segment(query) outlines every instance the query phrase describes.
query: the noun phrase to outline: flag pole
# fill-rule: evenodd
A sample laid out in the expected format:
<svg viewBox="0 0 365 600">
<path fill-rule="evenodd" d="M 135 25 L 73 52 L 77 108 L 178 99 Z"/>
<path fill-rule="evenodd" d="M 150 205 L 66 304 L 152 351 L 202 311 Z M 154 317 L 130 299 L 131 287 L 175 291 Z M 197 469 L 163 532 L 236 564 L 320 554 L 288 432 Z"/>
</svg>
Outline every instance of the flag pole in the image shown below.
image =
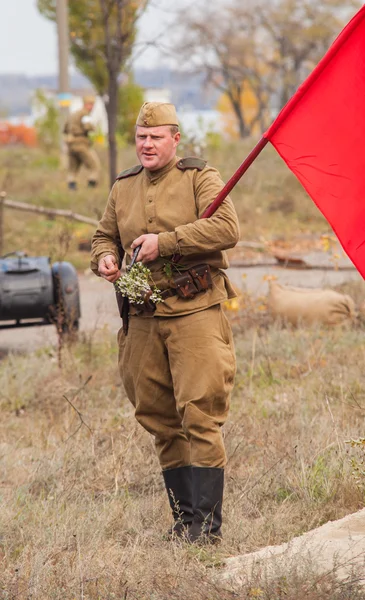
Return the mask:
<svg viewBox="0 0 365 600">
<path fill-rule="evenodd" d="M 243 162 L 240 166 L 228 181 L 214 200 L 201 215 L 200 219 L 208 218 L 213 215 L 236 184 L 258 156 L 267 144 L 269 140 L 264 137 L 262 137 Z M 178 263 L 182 257 L 178 252 L 172 255 L 172 263 Z"/>
<path fill-rule="evenodd" d="M 253 149 L 240 166 L 233 175 L 228 181 L 213 202 L 208 207 L 201 216 L 200 218 L 209 218 L 217 209 L 222 203 L 227 196 L 251 165 L 261 152 L 268 142 L 268 140 L 263 136 Z"/>
</svg>

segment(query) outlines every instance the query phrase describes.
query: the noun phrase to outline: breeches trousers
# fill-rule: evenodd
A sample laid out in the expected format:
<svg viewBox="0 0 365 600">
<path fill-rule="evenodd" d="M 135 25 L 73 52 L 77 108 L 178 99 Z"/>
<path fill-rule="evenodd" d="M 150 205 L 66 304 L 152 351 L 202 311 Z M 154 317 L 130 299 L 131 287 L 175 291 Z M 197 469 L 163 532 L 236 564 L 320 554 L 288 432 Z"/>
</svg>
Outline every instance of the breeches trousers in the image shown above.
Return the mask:
<svg viewBox="0 0 365 600">
<path fill-rule="evenodd" d="M 118 332 L 120 374 L 127 394 L 135 409 L 135 417 L 143 427 L 154 436 L 157 453 L 162 469 L 175 468 L 192 464 L 201 467 L 224 467 L 226 460 L 221 428 L 227 417 L 235 373 L 235 355 L 231 328 L 221 306 L 217 305 L 199 312 L 179 317 L 159 317 L 147 318 L 135 316 L 130 317 L 129 335 L 125 336 L 122 329 Z"/>
<path fill-rule="evenodd" d="M 95 150 L 85 145 L 83 148 L 82 146 L 75 148 L 69 149 L 68 154 L 69 165 L 68 166 L 68 181 L 71 182 L 75 181 L 78 172 L 81 166 L 84 166 L 88 172 L 88 180 L 98 181 L 100 168 L 100 162 Z"/>
</svg>

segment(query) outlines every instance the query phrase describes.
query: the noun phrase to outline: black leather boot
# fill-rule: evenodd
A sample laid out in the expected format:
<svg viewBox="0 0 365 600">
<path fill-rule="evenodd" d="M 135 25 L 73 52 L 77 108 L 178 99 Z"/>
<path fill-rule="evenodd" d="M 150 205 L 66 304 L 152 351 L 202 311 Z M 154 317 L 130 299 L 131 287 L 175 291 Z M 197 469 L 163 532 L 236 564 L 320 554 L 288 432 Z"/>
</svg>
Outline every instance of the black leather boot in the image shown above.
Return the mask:
<svg viewBox="0 0 365 600">
<path fill-rule="evenodd" d="M 191 466 L 185 466 L 176 468 L 164 470 L 163 473 L 164 480 L 174 520 L 174 525 L 168 533 L 169 538 L 174 536 L 183 537 L 188 527 L 193 522 L 192 491 L 192 470 Z"/>
<path fill-rule="evenodd" d="M 201 544 L 218 543 L 221 539 L 222 507 L 224 483 L 224 468 L 192 467 L 193 491 L 193 504 L 194 516 L 193 521 L 188 530 L 187 538 L 190 543 L 203 543 Z"/>
<path fill-rule="evenodd" d="M 75 181 L 72 181 L 68 182 L 68 188 L 71 190 L 76 190 L 77 188 L 77 183 Z"/>
<path fill-rule="evenodd" d="M 94 180 L 89 180 L 88 183 L 88 187 L 91 188 L 95 188 L 97 186 L 97 182 Z"/>
</svg>

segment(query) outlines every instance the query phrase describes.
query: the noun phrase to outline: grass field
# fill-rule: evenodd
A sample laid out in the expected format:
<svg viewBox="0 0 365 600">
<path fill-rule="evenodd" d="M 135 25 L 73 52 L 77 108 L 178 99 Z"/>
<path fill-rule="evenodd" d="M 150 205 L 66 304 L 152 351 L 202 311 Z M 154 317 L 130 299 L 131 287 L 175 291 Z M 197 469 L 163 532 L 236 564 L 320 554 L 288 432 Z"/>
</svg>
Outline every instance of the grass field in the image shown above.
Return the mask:
<svg viewBox="0 0 365 600">
<path fill-rule="evenodd" d="M 164 534 L 171 522 L 166 494 L 151 438 L 137 425 L 119 380 L 115 332 L 96 330 L 63 347 L 61 367 L 56 348 L 47 347 L 25 355 L 9 354 L 0 361 L 0 600 L 225 600 L 257 598 L 267 600 L 364 600 L 365 594 L 355 583 L 339 584 L 335 572 L 319 579 L 313 573 L 315 557 L 308 561 L 306 576 L 298 576 L 294 565 L 287 575 L 270 582 L 255 575 L 239 592 L 220 584 L 219 575 L 226 557 L 253 551 L 270 544 L 278 544 L 322 524 L 364 507 L 365 484 L 363 451 L 346 442 L 364 436 L 365 396 L 365 370 L 364 329 L 361 321 L 341 327 L 282 328 L 249 302 L 243 312 L 228 312 L 234 328 L 238 368 L 229 419 L 223 431 L 228 455 L 224 509 L 224 541 L 219 548 L 201 548 L 165 541 Z M 314 240 L 329 227 L 275 154 L 268 149 L 232 194 L 241 222 L 243 239 L 280 239 L 293 243 L 301 237 Z M 80 191 L 73 195 L 67 191 L 62 171 L 39 151 L 18 151 L 1 151 L 0 184 L 13 199 L 76 211 L 96 218 L 103 209 L 108 191 L 105 173 L 100 189 L 88 191 L 80 181 Z M 87 268 L 89 256 L 77 251 L 77 240 L 91 235 L 92 228 L 6 210 L 5 252 L 19 250 L 70 260 L 80 269 Z M 210 162 L 218 167 L 226 181 L 250 149 L 248 144 L 210 151 Z M 135 164 L 134 152 L 126 149 L 120 156 L 121 170 Z M 342 290 L 352 294 L 359 306 L 365 293 L 362 285 Z"/>
<path fill-rule="evenodd" d="M 236 317 L 235 328 L 238 368 L 230 416 L 224 432 L 228 456 L 224 513 L 224 543 L 217 549 L 201 549 L 165 541 L 162 537 L 170 522 L 168 503 L 151 438 L 136 424 L 131 407 L 122 390 L 116 368 L 116 339 L 108 332 L 95 331 L 63 349 L 63 366 L 60 370 L 55 349 L 47 348 L 25 356 L 10 355 L 0 362 L 0 436 L 1 476 L 0 599 L 117 599 L 250 598 L 360 598 L 353 585 L 346 596 L 346 587 L 313 578 L 303 581 L 295 577 L 274 585 L 254 582 L 239 597 L 212 582 L 211 573 L 218 573 L 225 557 L 249 552 L 269 544 L 278 544 L 330 520 L 336 519 L 363 507 L 365 481 L 356 482 L 351 456 L 360 467 L 363 456 L 345 441 L 362 437 L 365 410 L 363 329 L 351 326 L 334 329 L 283 329 L 274 324 L 249 327 Z M 258 596 L 249 595 L 255 589 L 262 590 Z"/>
</svg>

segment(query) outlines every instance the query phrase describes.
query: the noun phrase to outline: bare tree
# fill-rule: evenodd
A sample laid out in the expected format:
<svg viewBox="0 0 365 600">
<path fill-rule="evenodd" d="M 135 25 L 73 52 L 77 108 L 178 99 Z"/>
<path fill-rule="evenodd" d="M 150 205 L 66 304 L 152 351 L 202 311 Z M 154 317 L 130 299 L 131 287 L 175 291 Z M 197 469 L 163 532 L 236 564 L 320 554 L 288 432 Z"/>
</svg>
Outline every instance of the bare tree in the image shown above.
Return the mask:
<svg viewBox="0 0 365 600">
<path fill-rule="evenodd" d="M 182 16 L 179 20 L 182 31 L 181 41 L 177 46 L 179 60 L 183 56 L 191 69 L 205 73 L 207 83 L 212 84 L 228 98 L 236 121 L 238 134 L 242 138 L 250 136 L 258 125 L 263 131 L 270 123 L 270 100 L 275 89 L 276 77 L 273 66 L 273 51 L 268 45 L 268 37 L 263 29 L 260 19 L 260 0 L 232 0 L 229 6 L 221 5 L 220 10 L 207 1 L 201 9 Z M 255 97 L 255 105 L 248 110 L 243 103 L 246 91 Z"/>
<path fill-rule="evenodd" d="M 323 55 L 353 12 L 360 6 L 359 0 L 348 0 L 345 7 L 342 0 L 243 0 L 232 0 L 228 6 L 207 2 L 198 9 L 181 15 L 178 22 L 181 32 L 181 40 L 177 45 L 178 60 L 196 71 L 205 72 L 207 80 L 228 97 L 235 117 L 240 138 L 251 134 L 257 123 L 263 131 L 268 124 L 275 100 L 276 109 L 281 108 L 293 94 L 298 86 Z M 242 102 L 245 90 L 249 90 L 254 94 L 256 102 L 256 114 L 248 116 Z"/>
<path fill-rule="evenodd" d="M 133 14 L 127 28 L 125 25 L 125 12 L 128 7 L 126 5 L 131 3 L 124 0 L 100 0 L 102 16 L 102 23 L 104 32 L 105 40 L 104 48 L 105 62 L 108 74 L 106 102 L 108 121 L 109 167 L 110 183 L 114 182 L 116 177 L 117 151 L 116 137 L 118 106 L 118 78 L 120 74 L 122 66 L 126 59 L 126 50 L 128 47 L 128 57 L 131 49 L 135 26 L 135 18 Z"/>
<path fill-rule="evenodd" d="M 323 56 L 336 36 L 340 31 L 349 17 L 362 4 L 357 0 L 348 0 L 345 7 L 342 0 L 286 0 L 275 0 L 271 2 L 261 2 L 258 12 L 260 25 L 267 36 L 267 43 L 271 48 L 270 65 L 276 74 L 279 109 L 283 106 L 295 92 L 299 85 Z"/>
<path fill-rule="evenodd" d="M 243 19 L 234 6 L 227 7 L 224 11 L 224 20 L 221 12 L 206 5 L 202 11 L 191 11 L 180 20 L 182 30 L 181 41 L 177 43 L 176 48 L 180 60 L 189 65 L 190 70 L 205 73 L 207 83 L 211 84 L 228 97 L 237 122 L 239 134 L 242 138 L 250 135 L 250 128 L 242 104 L 242 98 L 245 90 L 249 84 L 250 70 L 248 65 L 247 56 L 250 51 L 250 42 L 248 33 L 249 23 Z"/>
</svg>

